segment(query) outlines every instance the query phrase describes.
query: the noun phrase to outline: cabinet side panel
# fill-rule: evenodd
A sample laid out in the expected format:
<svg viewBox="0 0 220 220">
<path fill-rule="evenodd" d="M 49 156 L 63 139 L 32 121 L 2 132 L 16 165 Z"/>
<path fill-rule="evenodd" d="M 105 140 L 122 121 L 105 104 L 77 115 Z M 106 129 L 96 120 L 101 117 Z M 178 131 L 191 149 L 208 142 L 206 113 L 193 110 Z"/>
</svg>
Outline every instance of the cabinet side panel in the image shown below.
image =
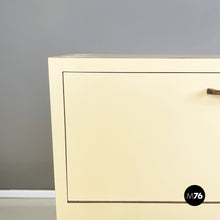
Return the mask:
<svg viewBox="0 0 220 220">
<path fill-rule="evenodd" d="M 63 96 L 62 72 L 59 64 L 54 59 L 50 58 L 49 61 L 49 75 L 50 97 L 51 116 L 52 130 L 53 149 L 54 171 L 55 185 L 56 197 L 56 201 L 57 219 L 59 220 L 63 219 L 62 216 L 63 215 L 62 206 L 65 206 L 67 203 L 66 171 L 65 154 L 65 140 L 64 119 Z"/>
</svg>

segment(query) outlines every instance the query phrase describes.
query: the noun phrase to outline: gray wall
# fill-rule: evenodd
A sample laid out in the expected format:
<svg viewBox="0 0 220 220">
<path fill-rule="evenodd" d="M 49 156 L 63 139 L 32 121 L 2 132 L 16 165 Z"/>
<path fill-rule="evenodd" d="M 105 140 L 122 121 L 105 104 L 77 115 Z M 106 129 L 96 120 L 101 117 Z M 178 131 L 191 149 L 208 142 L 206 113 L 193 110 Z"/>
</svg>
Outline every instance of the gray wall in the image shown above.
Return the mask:
<svg viewBox="0 0 220 220">
<path fill-rule="evenodd" d="M 180 54 L 184 55 L 197 54 L 220 54 L 220 0 L 71 0 L 0 0 L 0 189 L 53 189 L 53 171 L 48 82 L 47 61 L 48 56 L 72 53 L 129 53 L 162 54 Z"/>
</svg>

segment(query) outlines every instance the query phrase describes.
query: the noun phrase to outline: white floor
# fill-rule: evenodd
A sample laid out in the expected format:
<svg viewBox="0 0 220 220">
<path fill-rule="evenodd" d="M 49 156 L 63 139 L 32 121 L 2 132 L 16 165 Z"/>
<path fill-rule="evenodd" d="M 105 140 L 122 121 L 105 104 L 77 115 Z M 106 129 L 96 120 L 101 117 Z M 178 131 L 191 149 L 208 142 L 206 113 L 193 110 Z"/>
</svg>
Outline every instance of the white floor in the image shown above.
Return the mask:
<svg viewBox="0 0 220 220">
<path fill-rule="evenodd" d="M 25 199 L 20 198 L 16 199 L 11 198 L 3 199 L 4 198 L 0 199 L 0 220 L 56 220 L 55 199 L 39 199 L 41 198 L 33 199 L 29 198 Z"/>
</svg>

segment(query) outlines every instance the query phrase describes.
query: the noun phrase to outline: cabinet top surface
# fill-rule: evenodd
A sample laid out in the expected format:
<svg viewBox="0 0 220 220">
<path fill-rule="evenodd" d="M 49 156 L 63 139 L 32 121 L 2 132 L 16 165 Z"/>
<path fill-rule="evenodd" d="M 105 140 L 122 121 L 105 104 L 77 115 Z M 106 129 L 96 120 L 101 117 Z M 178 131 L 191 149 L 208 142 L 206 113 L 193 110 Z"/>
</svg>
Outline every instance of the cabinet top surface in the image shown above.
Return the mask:
<svg viewBox="0 0 220 220">
<path fill-rule="evenodd" d="M 220 55 L 170 55 L 160 54 L 156 55 L 152 54 L 153 55 L 147 54 L 66 54 L 68 55 L 52 56 L 50 57 L 57 58 L 149 58 L 153 59 L 153 58 L 157 59 L 164 58 L 171 58 L 176 59 L 174 58 L 187 59 L 194 58 L 194 59 L 198 58 L 203 59 L 220 59 Z"/>
</svg>

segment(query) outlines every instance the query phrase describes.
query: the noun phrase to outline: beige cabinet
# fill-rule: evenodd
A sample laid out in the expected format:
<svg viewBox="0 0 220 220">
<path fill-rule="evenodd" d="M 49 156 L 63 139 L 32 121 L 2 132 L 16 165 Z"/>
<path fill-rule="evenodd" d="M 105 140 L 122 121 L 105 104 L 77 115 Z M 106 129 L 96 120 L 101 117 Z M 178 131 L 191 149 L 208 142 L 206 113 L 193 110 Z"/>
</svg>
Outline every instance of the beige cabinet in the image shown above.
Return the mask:
<svg viewBox="0 0 220 220">
<path fill-rule="evenodd" d="M 87 220 L 95 220 L 162 219 L 210 219 L 220 219 L 220 176 L 218 172 L 220 165 L 220 139 L 219 135 L 220 119 L 220 97 L 218 91 L 214 94 L 207 94 L 207 88 L 220 89 L 220 58 L 151 58 L 146 56 L 80 55 L 71 55 L 49 58 L 49 71 L 54 158 L 56 195 L 57 203 L 57 220 L 68 220 L 72 219 Z M 184 191 L 191 185 L 200 185 L 205 191 L 205 202 L 197 207 L 189 206 L 184 200 Z"/>
</svg>

